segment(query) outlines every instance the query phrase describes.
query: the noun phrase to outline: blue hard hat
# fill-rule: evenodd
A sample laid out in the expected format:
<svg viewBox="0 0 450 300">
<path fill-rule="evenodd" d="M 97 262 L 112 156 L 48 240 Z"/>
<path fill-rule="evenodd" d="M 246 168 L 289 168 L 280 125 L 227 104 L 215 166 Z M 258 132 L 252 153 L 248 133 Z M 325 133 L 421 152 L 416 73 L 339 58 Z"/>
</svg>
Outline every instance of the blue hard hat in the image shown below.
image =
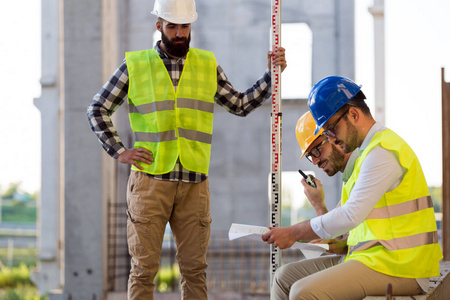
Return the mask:
<svg viewBox="0 0 450 300">
<path fill-rule="evenodd" d="M 314 133 L 315 135 L 331 117 L 344 105 L 348 102 L 361 90 L 361 86 L 359 86 L 351 80 L 347 78 L 339 76 L 330 76 L 324 78 L 314 85 L 308 97 L 308 105 L 315 122 L 317 126 Z"/>
</svg>

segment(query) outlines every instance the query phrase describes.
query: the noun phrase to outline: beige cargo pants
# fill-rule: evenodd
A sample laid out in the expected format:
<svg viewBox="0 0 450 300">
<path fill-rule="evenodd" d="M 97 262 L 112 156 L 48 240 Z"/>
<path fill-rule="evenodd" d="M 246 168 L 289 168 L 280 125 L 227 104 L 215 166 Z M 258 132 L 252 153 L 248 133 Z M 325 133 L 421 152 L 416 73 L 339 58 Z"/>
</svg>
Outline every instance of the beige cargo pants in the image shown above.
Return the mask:
<svg viewBox="0 0 450 300">
<path fill-rule="evenodd" d="M 207 299 L 206 272 L 207 265 L 206 260 L 206 253 L 210 236 L 210 222 L 211 224 L 209 185 L 208 180 L 198 183 L 173 182 L 153 179 L 141 172 L 132 171 L 129 178 L 127 196 L 128 208 L 127 235 L 129 252 L 131 256 L 131 269 L 128 284 L 128 299 L 148 300 L 153 299 L 154 285 L 153 281 L 158 270 L 164 233 L 167 222 L 169 222 L 177 245 L 177 252 L 176 256 L 180 268 L 181 278 L 182 298 L 196 300 Z"/>
<path fill-rule="evenodd" d="M 309 259 L 291 263 L 284 265 L 276 271 L 271 291 L 271 300 L 276 300 L 287 299 L 291 300 L 308 299 L 317 299 L 321 300 L 330 299 L 362 299 L 367 296 L 385 296 L 387 284 L 391 283 L 393 287 L 393 295 L 418 295 L 422 290 L 415 279 L 395 277 L 383 274 L 373 270 L 358 261 L 352 260 L 339 264 L 340 256 L 334 255 L 330 255 L 313 259 Z"/>
</svg>

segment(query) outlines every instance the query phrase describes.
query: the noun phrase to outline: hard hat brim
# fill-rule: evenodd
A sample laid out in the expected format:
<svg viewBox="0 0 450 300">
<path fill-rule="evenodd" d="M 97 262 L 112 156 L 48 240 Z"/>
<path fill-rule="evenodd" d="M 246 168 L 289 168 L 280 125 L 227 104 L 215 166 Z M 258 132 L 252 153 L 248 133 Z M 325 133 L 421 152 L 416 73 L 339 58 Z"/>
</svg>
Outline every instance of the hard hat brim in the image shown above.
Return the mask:
<svg viewBox="0 0 450 300">
<path fill-rule="evenodd" d="M 320 126 L 316 126 L 314 133 L 314 135 L 316 135 L 321 131 L 323 126 L 326 122 L 327 120 Z"/>
<path fill-rule="evenodd" d="M 164 18 L 163 19 L 171 23 L 176 24 L 189 24 L 194 23 L 197 19 L 197 14 L 194 14 L 196 15 L 189 18 L 181 19 L 172 18 L 168 17 Z"/>
</svg>

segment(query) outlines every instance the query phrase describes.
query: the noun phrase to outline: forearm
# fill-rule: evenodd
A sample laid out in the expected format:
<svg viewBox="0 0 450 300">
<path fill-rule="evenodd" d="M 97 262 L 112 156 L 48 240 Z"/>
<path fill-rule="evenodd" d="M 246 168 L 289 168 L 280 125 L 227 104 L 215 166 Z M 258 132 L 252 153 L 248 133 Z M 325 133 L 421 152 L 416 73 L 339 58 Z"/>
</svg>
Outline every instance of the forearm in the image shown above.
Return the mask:
<svg viewBox="0 0 450 300">
<path fill-rule="evenodd" d="M 328 210 L 326 206 L 324 205 L 326 204 L 320 205 L 316 203 L 311 205 L 313 206 L 313 209 L 314 207 L 316 213 L 318 216 L 323 215 L 329 212 L 328 211 Z"/>
<path fill-rule="evenodd" d="M 319 237 L 313 230 L 310 223 L 310 220 L 308 220 L 292 225 L 294 234 L 294 237 L 296 241 L 308 241 L 319 238 Z"/>
<path fill-rule="evenodd" d="M 122 153 L 126 150 L 126 149 L 122 143 L 112 122 L 109 113 L 105 112 L 105 108 L 100 106 L 93 99 L 91 103 L 88 107 L 87 114 L 89 123 L 92 131 L 96 134 L 98 139 L 100 143 L 104 149 L 111 157 L 116 158 Z"/>
<path fill-rule="evenodd" d="M 218 87 L 215 99 L 217 103 L 233 114 L 244 117 L 258 107 L 261 106 L 264 101 L 270 98 L 271 92 L 271 80 L 269 72 L 265 72 L 263 76 L 251 87 L 244 92 L 237 91 L 228 80 L 222 69 L 218 65 Z"/>
</svg>

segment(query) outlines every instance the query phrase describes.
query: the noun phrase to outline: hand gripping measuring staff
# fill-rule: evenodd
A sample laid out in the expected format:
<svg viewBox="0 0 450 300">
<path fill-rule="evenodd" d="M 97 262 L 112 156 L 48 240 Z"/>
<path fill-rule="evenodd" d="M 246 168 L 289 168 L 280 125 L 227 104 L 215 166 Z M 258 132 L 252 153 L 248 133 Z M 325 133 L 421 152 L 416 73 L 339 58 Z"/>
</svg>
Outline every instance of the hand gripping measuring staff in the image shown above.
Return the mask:
<svg viewBox="0 0 450 300">
<path fill-rule="evenodd" d="M 276 56 L 272 55 L 271 74 L 272 101 L 271 120 L 271 178 L 270 187 L 271 193 L 270 202 L 270 211 L 269 222 L 271 227 L 281 227 L 281 135 L 282 114 L 281 111 L 281 66 L 276 66 L 274 61 Z M 271 29 L 271 38 L 272 52 L 274 55 L 281 46 L 281 0 L 272 0 Z M 270 246 L 270 287 L 272 286 L 274 273 L 280 265 L 281 267 L 281 250 L 272 244 Z"/>
</svg>

